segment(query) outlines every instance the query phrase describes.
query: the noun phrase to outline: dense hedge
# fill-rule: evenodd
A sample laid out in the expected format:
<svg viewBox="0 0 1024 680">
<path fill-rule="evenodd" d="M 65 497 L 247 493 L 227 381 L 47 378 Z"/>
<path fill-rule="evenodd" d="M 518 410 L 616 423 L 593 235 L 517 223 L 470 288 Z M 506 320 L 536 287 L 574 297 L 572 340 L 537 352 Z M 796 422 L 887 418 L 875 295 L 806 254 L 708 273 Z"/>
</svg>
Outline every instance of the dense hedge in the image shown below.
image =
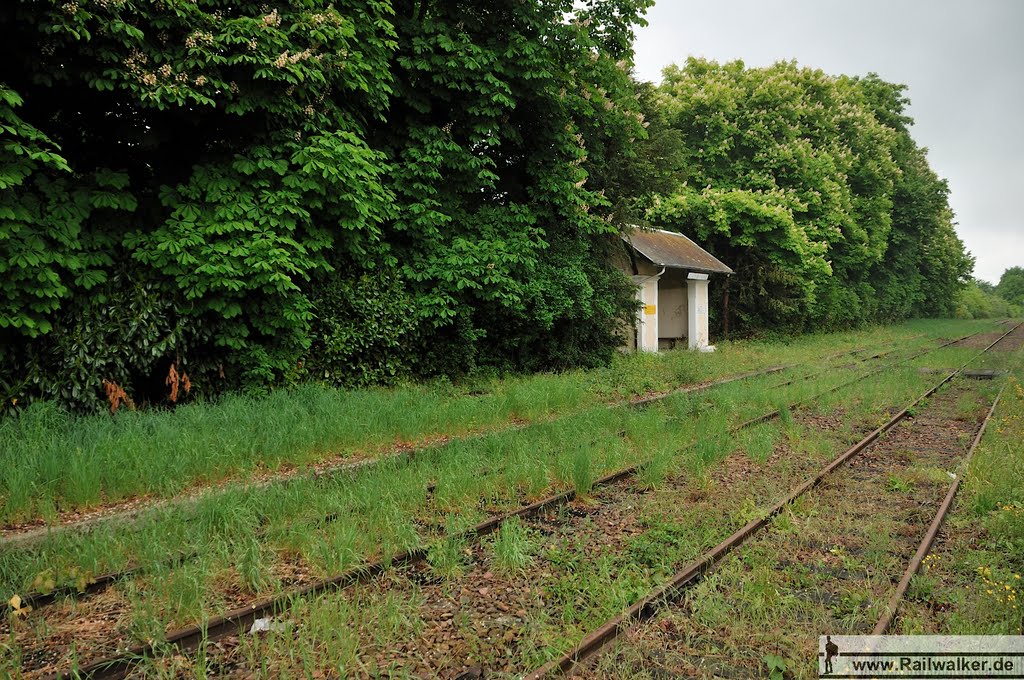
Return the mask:
<svg viewBox="0 0 1024 680">
<path fill-rule="evenodd" d="M 477 2 L 458 0 L 15 0 L 0 8 L 4 78 L 0 87 L 0 391 L 4 407 L 45 397 L 82 411 L 102 407 L 107 389 L 149 404 L 191 391 L 255 390 L 307 380 L 360 385 L 475 369 L 541 370 L 601 364 L 610 357 L 636 306 L 628 279 L 610 265 L 623 225 L 648 221 L 692 234 L 739 271 L 729 286 L 733 328 L 840 326 L 918 314 L 950 314 L 970 263 L 952 229 L 945 188 L 908 134 L 902 89 L 873 78 L 835 78 L 787 63 L 763 70 L 698 61 L 670 70 L 659 88 L 631 80 L 632 34 L 652 0 L 558 0 Z"/>
<path fill-rule="evenodd" d="M 386 381 L 396 376 L 460 372 L 480 363 L 531 369 L 600 363 L 610 356 L 622 318 L 630 312 L 631 292 L 599 253 L 617 227 L 612 218 L 614 192 L 586 182 L 596 160 L 628 156 L 631 142 L 644 134 L 630 75 L 632 33 L 649 1 L 602 0 L 574 10 L 572 1 L 494 2 L 407 0 L 291 0 L 275 3 L 216 0 L 21 0 L 0 8 L 5 81 L 0 89 L 0 267 L 5 283 L 0 305 L 3 401 L 44 396 L 85 408 L 99 398 L 104 378 L 143 393 L 159 386 L 172 363 L 201 389 L 262 387 L 311 377 L 346 384 Z"/>
<path fill-rule="evenodd" d="M 1024 295 L 1015 299 L 1020 302 L 1011 302 L 1015 277 L 1020 277 L 1024 285 L 1024 270 L 1016 266 L 1005 271 L 999 283 L 1004 284 L 1009 281 L 1009 285 L 994 286 L 983 280 L 971 279 L 958 295 L 955 317 L 966 319 L 1001 318 L 1024 316 Z M 1024 294 L 1024 286 L 1019 289 Z"/>
<path fill-rule="evenodd" d="M 1019 307 L 1024 307 L 1024 267 L 1017 266 L 1006 269 L 1001 276 L 998 283 L 990 292 L 994 292 L 1008 302 Z"/>
</svg>

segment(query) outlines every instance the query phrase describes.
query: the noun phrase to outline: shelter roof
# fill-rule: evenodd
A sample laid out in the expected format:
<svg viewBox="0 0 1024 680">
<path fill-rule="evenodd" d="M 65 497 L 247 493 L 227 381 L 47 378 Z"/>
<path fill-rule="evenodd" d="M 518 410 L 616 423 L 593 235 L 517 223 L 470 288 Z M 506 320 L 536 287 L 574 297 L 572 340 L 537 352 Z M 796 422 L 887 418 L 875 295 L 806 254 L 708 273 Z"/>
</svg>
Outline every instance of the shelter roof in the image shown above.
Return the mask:
<svg viewBox="0 0 1024 680">
<path fill-rule="evenodd" d="M 661 230 L 638 228 L 622 238 L 639 253 L 659 267 L 686 269 L 693 272 L 708 273 L 734 274 L 733 270 L 709 253 L 683 234 Z"/>
</svg>

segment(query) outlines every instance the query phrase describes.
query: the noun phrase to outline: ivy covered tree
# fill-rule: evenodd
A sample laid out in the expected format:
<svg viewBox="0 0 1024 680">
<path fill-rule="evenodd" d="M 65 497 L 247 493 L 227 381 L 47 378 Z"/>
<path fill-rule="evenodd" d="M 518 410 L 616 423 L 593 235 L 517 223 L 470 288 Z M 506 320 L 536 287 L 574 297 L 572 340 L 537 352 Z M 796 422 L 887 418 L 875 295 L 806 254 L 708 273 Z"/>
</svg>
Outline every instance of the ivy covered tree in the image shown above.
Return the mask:
<svg viewBox="0 0 1024 680">
<path fill-rule="evenodd" d="M 479 362 L 520 369 L 592 364 L 608 358 L 631 301 L 630 290 L 599 254 L 617 228 L 613 200 L 595 178 L 646 133 L 630 72 L 633 31 L 651 0 L 609 0 L 476 3 L 465 0 L 286 0 L 275 3 L 217 0 L 16 0 L 0 9 L 5 74 L 0 96 L 0 262 L 7 284 L 0 305 L 4 401 L 50 395 L 84 409 L 97 400 L 102 379 L 129 382 L 144 392 L 170 364 L 189 363 L 199 389 L 241 386 L 252 389 L 308 377 L 349 384 L 392 379 L 397 375 L 464 371 Z M 58 387 L 72 365 L 93 366 L 75 379 L 74 399 Z M 142 334 L 113 323 L 129 299 Z M 366 315 L 391 300 L 401 301 L 402 314 Z"/>
<path fill-rule="evenodd" d="M 387 67 L 396 43 L 387 3 L 297 3 L 272 10 L 254 3 L 110 0 L 105 2 L 25 2 L 8 4 L 0 14 L 0 24 L 9 38 L 1 49 L 9 66 L 6 87 L 25 101 L 20 111 L 40 142 L 52 140 L 53 162 L 32 167 L 6 195 L 21 207 L 34 192 L 40 195 L 37 212 L 4 216 L 0 256 L 16 272 L 34 269 L 26 248 L 48 253 L 53 262 L 48 284 L 19 289 L 45 317 L 32 319 L 33 306 L 13 302 L 0 316 L 0 326 L 34 334 L 56 326 L 55 339 L 72 320 L 61 313 L 66 301 L 98 287 L 102 298 L 111 296 L 104 286 L 113 272 L 128 269 L 132 280 L 156 280 L 177 314 L 188 316 L 193 337 L 206 336 L 208 347 L 191 348 L 186 341 L 153 352 L 197 350 L 229 373 L 235 384 L 263 383 L 279 377 L 306 350 L 312 310 L 302 287 L 318 272 L 329 271 L 333 251 L 358 253 L 381 239 L 382 222 L 393 215 L 393 195 L 383 184 L 387 156 L 366 144 L 366 125 L 386 109 L 392 81 Z M 5 143 L 7 168 L 25 154 Z M 74 206 L 72 215 L 61 214 L 54 206 Z M 93 392 L 105 376 L 97 373 L 91 378 Z M 66 236 L 52 225 L 69 224 Z"/>
<path fill-rule="evenodd" d="M 650 1 L 589 2 L 573 11 L 573 2 L 469 2 L 407 3 L 396 11 L 400 44 L 396 59 L 396 95 L 387 121 L 375 138 L 393 160 L 396 196 L 402 210 L 391 226 L 394 259 L 408 285 L 416 292 L 428 344 L 451 348 L 441 354 L 447 371 L 476 362 L 531 369 L 589 364 L 606 359 L 615 343 L 619 321 L 628 311 L 631 293 L 600 253 L 607 236 L 619 231 L 605 187 L 591 182 L 591 175 L 645 134 L 630 75 L 632 30 Z"/>
<path fill-rule="evenodd" d="M 593 365 L 609 359 L 635 306 L 632 287 L 606 256 L 627 224 L 654 223 L 692 234 L 739 272 L 724 292 L 722 321 L 734 315 L 744 328 L 839 326 L 916 314 L 952 314 L 971 263 L 954 231 L 945 187 L 909 135 L 903 89 L 875 78 L 836 78 L 786 62 L 763 70 L 697 60 L 668 69 L 661 87 L 631 79 L 633 34 L 653 0 L 558 0 L 475 2 L 468 0 L 13 0 L 0 9 L 5 74 L 0 86 L 0 268 L 6 284 L 0 299 L 0 387 L 4 404 L 48 397 L 80 410 L 99 407 L 103 381 L 119 384 L 140 402 L 165 400 L 164 378 L 188 370 L 198 390 L 251 389 L 310 379 L 357 386 L 419 375 L 455 374 L 483 365 L 523 371 Z"/>
</svg>

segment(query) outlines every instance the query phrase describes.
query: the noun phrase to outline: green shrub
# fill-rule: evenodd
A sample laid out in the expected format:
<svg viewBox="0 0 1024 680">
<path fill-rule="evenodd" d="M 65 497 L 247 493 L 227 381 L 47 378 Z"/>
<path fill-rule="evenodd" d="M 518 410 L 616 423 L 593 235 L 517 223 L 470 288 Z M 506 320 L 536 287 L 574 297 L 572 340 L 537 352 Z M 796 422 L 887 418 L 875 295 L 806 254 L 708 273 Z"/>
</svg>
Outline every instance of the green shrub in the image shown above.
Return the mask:
<svg viewBox="0 0 1024 680">
<path fill-rule="evenodd" d="M 417 326 L 414 301 L 397 272 L 379 272 L 352 278 L 326 276 L 314 284 L 310 296 L 315 317 L 311 327 L 312 342 L 306 363 L 311 378 L 344 387 L 353 387 L 392 383 L 399 377 L 407 376 L 411 371 L 408 343 Z"/>
</svg>

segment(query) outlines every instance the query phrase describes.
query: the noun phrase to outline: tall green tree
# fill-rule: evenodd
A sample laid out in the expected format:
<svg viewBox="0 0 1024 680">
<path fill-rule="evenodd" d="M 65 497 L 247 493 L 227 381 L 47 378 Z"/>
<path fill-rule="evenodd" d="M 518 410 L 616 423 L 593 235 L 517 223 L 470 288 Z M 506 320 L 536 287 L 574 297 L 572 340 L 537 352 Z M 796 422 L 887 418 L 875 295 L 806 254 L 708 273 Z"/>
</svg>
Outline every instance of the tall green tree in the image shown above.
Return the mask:
<svg viewBox="0 0 1024 680">
<path fill-rule="evenodd" d="M 891 153 L 900 172 L 895 179 L 891 234 L 884 258 L 871 269 L 878 302 L 876 317 L 881 320 L 892 320 L 915 316 L 950 317 L 955 312 L 960 294 L 975 264 L 954 229 L 953 214 L 948 201 L 949 185 L 929 167 L 926 149 L 919 147 L 910 134 L 912 120 L 905 114 L 909 101 L 905 86 L 885 82 L 873 73 L 858 82 L 875 117 L 896 133 Z"/>
<path fill-rule="evenodd" d="M 650 1 L 617 1 L 589 2 L 575 8 L 571 2 L 501 3 L 443 2 L 396 4 L 400 47 L 396 59 L 396 95 L 387 121 L 374 137 L 394 161 L 394 185 L 401 213 L 390 226 L 396 261 L 416 294 L 428 344 L 449 347 L 440 356 L 467 366 L 475 362 L 534 369 L 606 360 L 630 296 L 617 273 L 610 270 L 600 252 L 607 236 L 618 232 L 612 199 L 592 175 L 616 156 L 629 157 L 629 143 L 646 135 L 630 75 L 632 32 Z"/>
<path fill-rule="evenodd" d="M 1012 267 L 1005 270 L 995 288 L 995 292 L 1004 299 L 1012 304 L 1024 307 L 1024 267 Z"/>
<path fill-rule="evenodd" d="M 862 318 L 873 300 L 867 270 L 883 256 L 891 223 L 893 180 L 896 171 L 889 150 L 893 133 L 867 112 L 855 82 L 785 62 L 763 69 L 747 69 L 742 62 L 723 64 L 692 58 L 682 67 L 668 67 L 661 89 L 662 101 L 672 126 L 682 132 L 687 146 L 686 165 L 676 190 L 662 197 L 651 210 L 652 220 L 694 235 L 738 271 L 732 303 L 742 324 L 749 326 L 780 325 L 796 328 L 811 322 L 846 323 Z"/>
<path fill-rule="evenodd" d="M 984 281 L 973 278 L 972 277 L 958 294 L 955 315 L 959 318 L 971 319 L 994 318 L 1002 318 L 1021 315 L 1021 307 L 1013 304 L 1002 297 L 995 292 L 992 285 Z"/>
<path fill-rule="evenodd" d="M 694 236 L 737 271 L 736 280 L 724 282 L 722 315 L 733 313 L 748 331 L 764 327 L 793 329 L 847 326 L 874 320 L 903 318 L 912 314 L 953 315 L 958 292 L 973 264 L 955 233 L 945 185 L 928 167 L 926 155 L 909 136 L 903 89 L 871 76 L 864 79 L 832 76 L 788 62 L 750 70 L 741 61 L 723 64 L 692 58 L 683 66 L 668 67 L 660 89 L 661 103 L 671 127 L 683 134 L 685 163 L 674 188 L 656 197 L 648 213 L 653 221 Z"/>
<path fill-rule="evenodd" d="M 317 272 L 330 271 L 329 252 L 359 253 L 381 240 L 381 223 L 393 216 L 393 194 L 381 182 L 388 169 L 386 155 L 367 144 L 365 126 L 387 108 L 392 81 L 387 64 L 396 45 L 390 7 L 383 2 L 295 3 L 271 9 L 257 3 L 110 1 L 93 3 L 17 2 L 0 9 L 0 25 L 9 38 L 0 49 L 9 65 L 7 87 L 24 99 L 22 117 L 59 149 L 60 166 L 37 167 L 8 189 L 4 200 L 22 206 L 33 194 L 52 205 L 74 205 L 76 238 L 52 239 L 56 231 L 48 223 L 63 217 L 52 209 L 7 217 L 1 226 L 0 257 L 19 270 L 33 266 L 32 259 L 17 255 L 27 247 L 53 252 L 55 286 L 21 286 L 21 294 L 45 301 L 48 317 L 29 326 L 24 304 L 14 303 L 0 313 L 0 326 L 30 331 L 54 325 L 59 336 L 73 320 L 60 313 L 67 300 L 96 288 L 101 297 L 117 298 L 105 285 L 113 271 L 128 269 L 133 280 L 156 280 L 175 309 L 190 319 L 190 327 L 213 329 L 202 352 L 227 371 L 234 384 L 266 382 L 282 374 L 308 346 L 307 330 L 313 313 L 302 286 Z M 18 153 L 7 145 L 6 166 L 17 161 Z M 196 349 L 185 344 L 172 349 L 179 354 Z M 91 381 L 93 389 L 106 377 L 98 372 Z M 73 199 L 91 191 L 93 198 Z"/>
</svg>

